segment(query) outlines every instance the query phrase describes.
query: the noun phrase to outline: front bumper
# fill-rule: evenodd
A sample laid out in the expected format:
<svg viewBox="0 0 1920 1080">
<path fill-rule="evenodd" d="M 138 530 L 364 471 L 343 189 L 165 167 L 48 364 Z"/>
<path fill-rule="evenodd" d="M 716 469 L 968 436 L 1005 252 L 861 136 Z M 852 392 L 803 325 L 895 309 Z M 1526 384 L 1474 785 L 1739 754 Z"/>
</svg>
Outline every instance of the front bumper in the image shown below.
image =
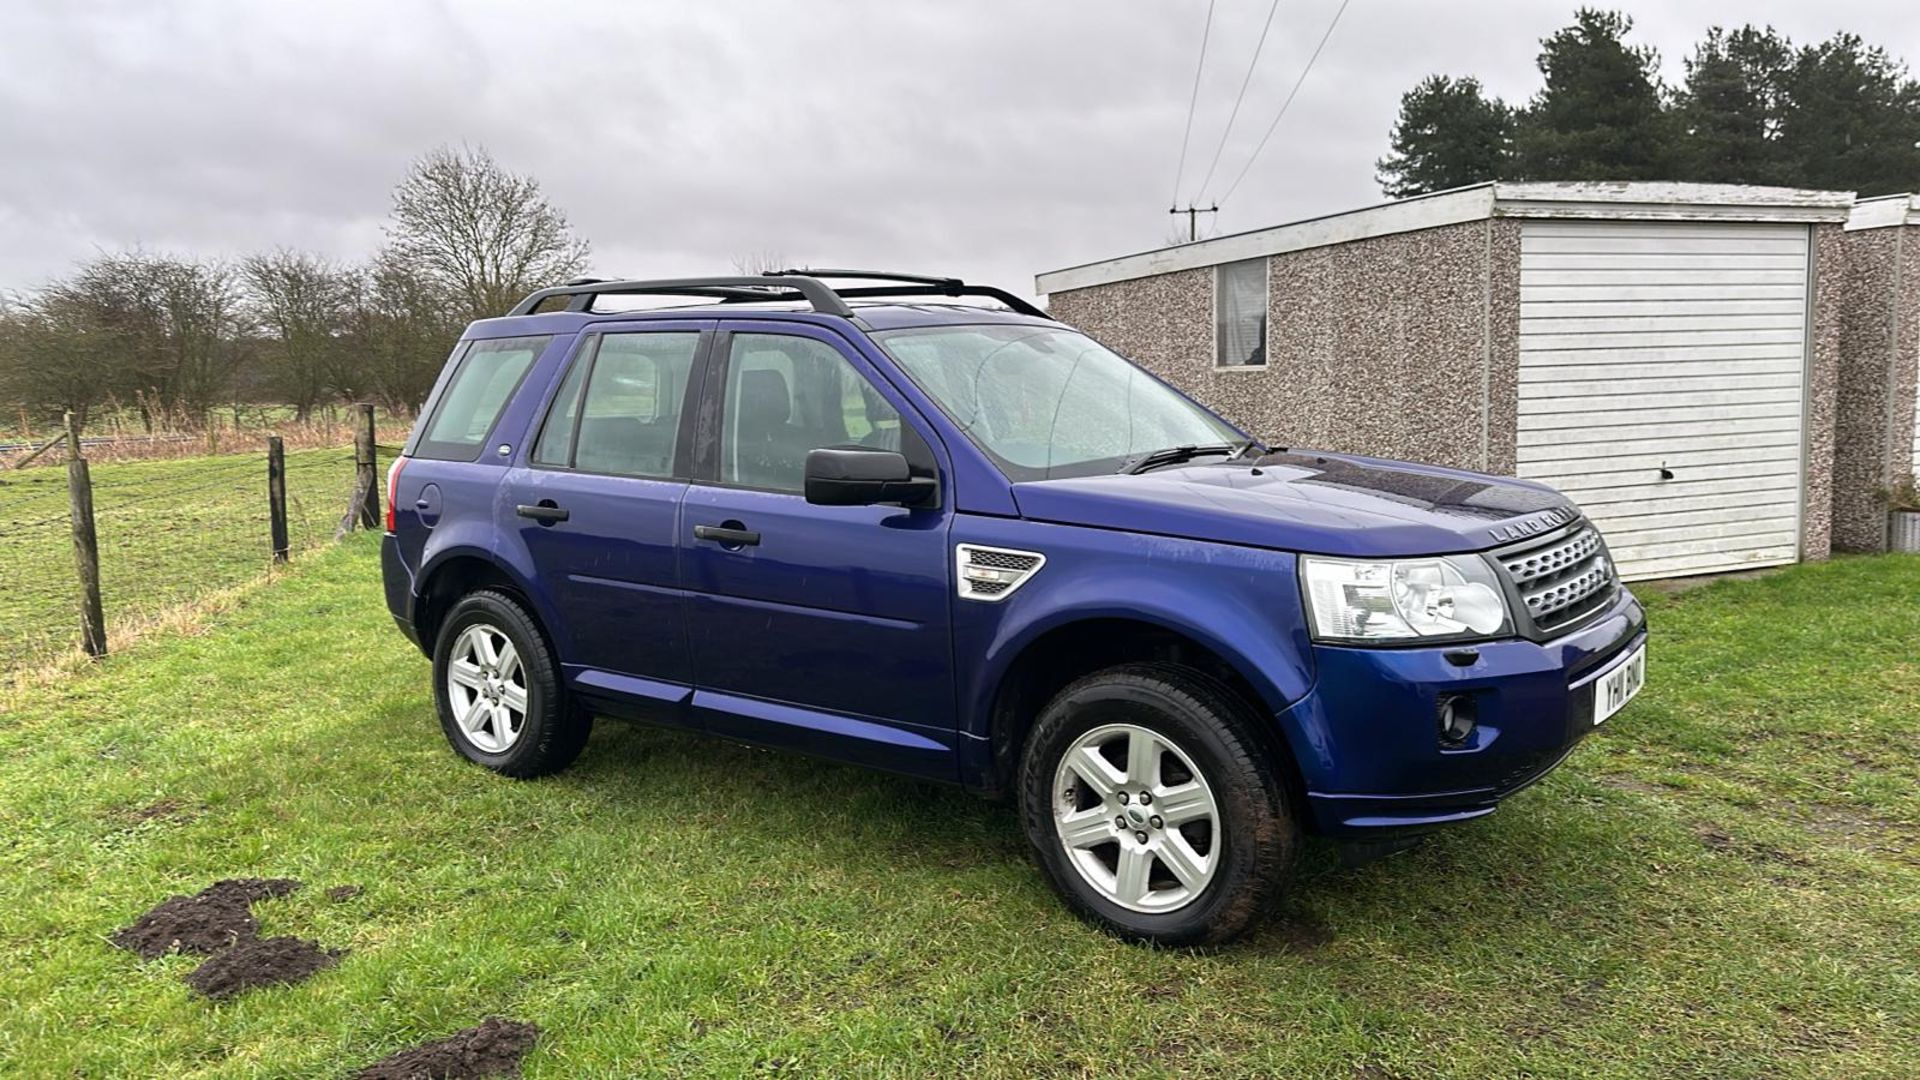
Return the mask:
<svg viewBox="0 0 1920 1080">
<path fill-rule="evenodd" d="M 1537 780 L 1559 764 L 1592 729 L 1593 681 L 1647 638 L 1644 610 L 1625 587 L 1604 612 L 1572 633 L 1544 642 L 1508 640 L 1470 646 L 1397 648 L 1316 647 L 1317 676 L 1314 689 L 1282 714 L 1304 776 L 1311 823 L 1321 834 L 1358 839 L 1420 830 L 1490 814 L 1500 800 Z M 1442 699 L 1466 700 L 1477 719 L 1470 735 L 1453 746 L 1441 740 L 1439 718 Z"/>
</svg>

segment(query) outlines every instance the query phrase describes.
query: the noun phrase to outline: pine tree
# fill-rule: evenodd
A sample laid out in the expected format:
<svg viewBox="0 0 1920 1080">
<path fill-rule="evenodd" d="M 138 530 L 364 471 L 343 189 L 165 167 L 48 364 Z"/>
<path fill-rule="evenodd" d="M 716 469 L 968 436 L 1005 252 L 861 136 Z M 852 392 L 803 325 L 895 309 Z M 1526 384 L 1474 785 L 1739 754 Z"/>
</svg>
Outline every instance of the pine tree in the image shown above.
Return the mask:
<svg viewBox="0 0 1920 1080">
<path fill-rule="evenodd" d="M 1402 96 L 1399 117 L 1392 132 L 1389 156 L 1377 162 L 1377 178 L 1388 197 L 1399 198 L 1473 184 L 1500 177 L 1507 168 L 1511 151 L 1513 110 L 1499 99 L 1486 97 L 1478 80 L 1432 75 Z"/>
<path fill-rule="evenodd" d="M 1575 24 L 1544 39 L 1537 63 L 1546 83 L 1519 118 L 1515 140 L 1516 175 L 1536 180 L 1671 179 L 1674 173 L 1671 130 L 1657 73 L 1658 55 L 1650 48 L 1628 46 L 1623 39 L 1632 27 L 1631 20 L 1622 14 L 1583 8 L 1576 13 Z"/>
<path fill-rule="evenodd" d="M 1879 47 L 1866 47 L 1857 35 L 1840 34 L 1824 43 L 1802 49 L 1796 61 L 1782 121 L 1780 143 L 1790 182 L 1810 187 L 1857 191 L 1864 195 L 1920 190 L 1920 85 L 1908 76 L 1906 66 Z"/>
<path fill-rule="evenodd" d="M 1686 64 L 1686 80 L 1674 99 L 1675 118 L 1682 132 L 1678 177 L 1694 181 L 1757 184 L 1795 183 L 1781 140 L 1781 127 L 1797 61 L 1792 42 L 1769 27 L 1759 30 L 1750 25 L 1729 32 L 1719 27 L 1711 28 Z"/>
</svg>

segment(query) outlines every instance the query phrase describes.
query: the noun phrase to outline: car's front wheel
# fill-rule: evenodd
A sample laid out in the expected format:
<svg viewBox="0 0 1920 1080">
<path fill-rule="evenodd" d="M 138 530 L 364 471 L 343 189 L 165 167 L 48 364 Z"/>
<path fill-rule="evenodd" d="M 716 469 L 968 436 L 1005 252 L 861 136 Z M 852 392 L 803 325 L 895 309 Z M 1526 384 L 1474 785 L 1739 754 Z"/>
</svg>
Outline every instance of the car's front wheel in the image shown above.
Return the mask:
<svg viewBox="0 0 1920 1080">
<path fill-rule="evenodd" d="M 448 614 L 438 632 L 434 657 L 434 681 L 438 713 L 445 736 L 460 755 L 503 774 L 524 779 L 565 769 L 582 751 L 591 729 L 591 715 L 574 705 L 561 682 L 558 663 L 535 622 L 514 597 L 488 589 L 466 596 Z"/>
<path fill-rule="evenodd" d="M 1090 921 L 1125 938 L 1169 945 L 1197 945 L 1223 942 L 1244 930 L 1279 891 L 1298 840 L 1283 784 L 1254 741 L 1248 709 L 1231 691 L 1197 671 L 1166 664 L 1128 664 L 1096 673 L 1068 685 L 1042 712 L 1029 735 L 1022 761 L 1022 816 L 1036 858 L 1066 902 Z"/>
</svg>

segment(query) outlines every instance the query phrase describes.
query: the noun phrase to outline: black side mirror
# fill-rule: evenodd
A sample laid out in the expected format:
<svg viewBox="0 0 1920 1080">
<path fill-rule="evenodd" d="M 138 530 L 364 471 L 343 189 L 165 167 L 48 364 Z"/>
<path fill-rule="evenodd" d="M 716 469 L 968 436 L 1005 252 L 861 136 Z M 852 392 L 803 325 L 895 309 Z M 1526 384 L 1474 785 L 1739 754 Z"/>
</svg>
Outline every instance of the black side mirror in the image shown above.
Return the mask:
<svg viewBox="0 0 1920 1080">
<path fill-rule="evenodd" d="M 899 452 L 864 448 L 823 448 L 810 451 L 805 460 L 805 496 L 809 503 L 821 505 L 855 506 L 896 503 L 908 507 L 929 505 L 937 495 L 938 485 L 934 477 L 913 477 L 906 457 Z"/>
</svg>

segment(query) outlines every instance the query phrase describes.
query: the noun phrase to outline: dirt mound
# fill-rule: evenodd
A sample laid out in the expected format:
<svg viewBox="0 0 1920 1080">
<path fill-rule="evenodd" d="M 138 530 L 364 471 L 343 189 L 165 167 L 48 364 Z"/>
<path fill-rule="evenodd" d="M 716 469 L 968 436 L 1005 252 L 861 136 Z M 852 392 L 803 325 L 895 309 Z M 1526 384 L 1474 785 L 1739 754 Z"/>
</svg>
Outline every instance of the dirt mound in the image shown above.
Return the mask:
<svg viewBox="0 0 1920 1080">
<path fill-rule="evenodd" d="M 113 943 L 150 960 L 172 952 L 211 954 L 257 936 L 259 926 L 250 909 L 255 900 L 285 896 L 301 886 L 293 879 L 231 879 L 221 881 L 192 896 L 175 896 L 154 907 L 112 938 Z"/>
<path fill-rule="evenodd" d="M 534 1024 L 490 1017 L 477 1027 L 397 1053 L 368 1066 L 355 1074 L 356 1080 L 465 1080 L 469 1078 L 518 1076 L 520 1061 L 537 1039 L 540 1030 Z"/>
<path fill-rule="evenodd" d="M 245 940 L 210 958 L 186 977 L 187 984 L 194 990 L 210 998 L 225 998 L 255 987 L 299 982 L 319 971 L 334 966 L 346 950 L 327 950 L 316 943 L 289 936 Z"/>
</svg>

